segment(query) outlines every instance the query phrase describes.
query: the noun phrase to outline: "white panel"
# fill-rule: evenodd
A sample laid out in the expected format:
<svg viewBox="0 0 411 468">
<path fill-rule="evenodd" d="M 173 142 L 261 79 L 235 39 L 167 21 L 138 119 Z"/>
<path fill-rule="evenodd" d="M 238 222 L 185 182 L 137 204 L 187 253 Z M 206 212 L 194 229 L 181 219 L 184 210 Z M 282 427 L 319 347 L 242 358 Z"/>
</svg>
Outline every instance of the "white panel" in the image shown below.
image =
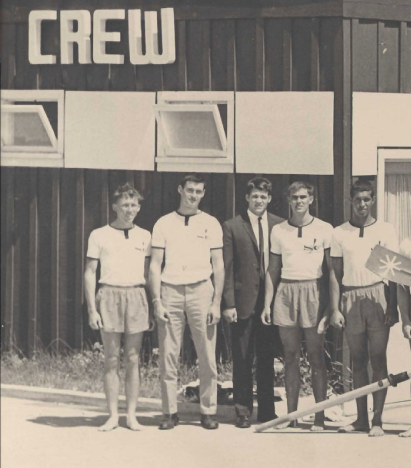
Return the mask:
<svg viewBox="0 0 411 468">
<path fill-rule="evenodd" d="M 372 175 L 377 175 L 377 147 L 411 147 L 411 94 L 371 93 L 353 93 L 353 119 L 352 140 L 353 176 Z"/>
<path fill-rule="evenodd" d="M 155 120 L 153 108 L 155 101 L 155 93 L 121 92 L 66 92 L 65 142 L 65 167 L 105 169 L 154 170 L 155 136 Z"/>
<path fill-rule="evenodd" d="M 326 175 L 333 174 L 333 92 L 237 92 L 236 97 L 236 165 L 238 173 L 291 174 L 307 174 Z"/>
</svg>

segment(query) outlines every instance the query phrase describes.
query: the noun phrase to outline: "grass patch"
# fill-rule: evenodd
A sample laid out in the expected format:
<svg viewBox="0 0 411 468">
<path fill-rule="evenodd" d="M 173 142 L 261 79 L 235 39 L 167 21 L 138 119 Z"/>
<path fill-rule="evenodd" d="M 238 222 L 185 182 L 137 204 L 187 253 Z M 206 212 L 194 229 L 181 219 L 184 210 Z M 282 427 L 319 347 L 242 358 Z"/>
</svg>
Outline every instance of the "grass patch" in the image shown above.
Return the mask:
<svg viewBox="0 0 411 468">
<path fill-rule="evenodd" d="M 64 351 L 57 352 L 41 349 L 37 350 L 29 359 L 18 350 L 2 352 L 1 359 L 1 383 L 10 384 L 72 390 L 94 393 L 104 393 L 103 381 L 104 363 L 104 352 L 101 344 L 95 343 L 94 347 L 80 351 L 75 351 L 68 348 Z M 161 398 L 159 361 L 158 349 L 154 349 L 146 362 L 141 362 L 140 367 L 141 382 L 140 387 L 140 396 L 150 398 Z M 342 393 L 343 385 L 343 367 L 338 361 L 330 364 L 328 385 L 330 391 L 337 394 Z M 304 351 L 300 363 L 301 387 L 301 396 L 312 394 L 311 377 L 311 369 Z M 181 363 L 179 372 L 178 389 L 198 379 L 198 365 L 189 366 Z M 232 381 L 232 367 L 231 363 L 219 364 L 218 368 L 218 382 Z M 284 369 L 281 360 L 276 360 L 275 387 L 284 387 Z M 232 403 L 232 392 L 222 391 L 218 395 L 218 402 L 223 405 Z M 124 394 L 125 371 L 123 361 L 123 356 L 121 356 L 120 373 L 120 393 Z M 189 401 L 198 401 L 198 390 L 185 395 Z"/>
<path fill-rule="evenodd" d="M 17 350 L 3 352 L 1 356 L 1 382 L 7 384 L 22 385 L 81 391 L 93 393 L 104 392 L 103 382 L 104 360 L 104 353 L 101 345 L 97 342 L 93 348 L 80 351 L 67 350 L 59 353 L 43 350 L 38 350 L 29 359 Z M 158 349 L 154 349 L 148 362 L 141 362 L 140 367 L 141 382 L 140 387 L 140 397 L 161 398 L 160 377 Z M 178 388 L 198 379 L 198 366 L 189 366 L 182 364 L 179 371 Z M 232 380 L 231 364 L 219 365 L 219 382 Z M 120 393 L 124 394 L 125 369 L 123 362 L 123 356 L 121 356 L 120 373 Z"/>
</svg>

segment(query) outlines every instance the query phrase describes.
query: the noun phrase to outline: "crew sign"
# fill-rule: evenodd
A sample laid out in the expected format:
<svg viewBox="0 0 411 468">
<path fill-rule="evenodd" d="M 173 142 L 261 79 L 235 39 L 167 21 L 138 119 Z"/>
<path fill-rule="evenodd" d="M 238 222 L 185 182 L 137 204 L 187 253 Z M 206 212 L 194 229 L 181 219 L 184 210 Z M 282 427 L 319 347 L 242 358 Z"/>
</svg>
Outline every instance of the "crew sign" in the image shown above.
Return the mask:
<svg viewBox="0 0 411 468">
<path fill-rule="evenodd" d="M 121 42 L 120 32 L 110 32 L 106 30 L 106 21 L 111 20 L 126 21 L 126 9 L 103 9 L 94 11 L 92 23 L 90 11 L 84 10 L 66 10 L 60 11 L 60 64 L 74 64 L 73 48 L 76 43 L 78 50 L 78 64 L 124 64 L 124 54 L 107 54 L 106 49 L 106 44 L 112 42 Z M 143 39 L 141 10 L 137 9 L 127 11 L 129 55 L 131 64 L 137 65 L 156 64 L 161 65 L 173 63 L 176 57 L 175 43 L 174 8 L 161 9 L 161 40 L 162 50 L 160 54 L 157 11 L 144 11 L 144 19 L 145 33 Z M 57 64 L 57 55 L 42 55 L 42 22 L 47 21 L 56 21 L 58 17 L 58 12 L 54 10 L 32 10 L 29 15 L 29 63 L 37 65 Z"/>
</svg>

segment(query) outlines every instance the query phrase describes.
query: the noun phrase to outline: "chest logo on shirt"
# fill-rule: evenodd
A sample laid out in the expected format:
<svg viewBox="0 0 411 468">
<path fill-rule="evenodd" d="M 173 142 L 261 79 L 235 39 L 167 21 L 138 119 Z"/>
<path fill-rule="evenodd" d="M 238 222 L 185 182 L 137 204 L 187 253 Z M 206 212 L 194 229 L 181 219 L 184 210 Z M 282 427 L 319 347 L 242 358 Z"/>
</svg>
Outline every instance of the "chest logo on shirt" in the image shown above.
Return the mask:
<svg viewBox="0 0 411 468">
<path fill-rule="evenodd" d="M 204 232 L 201 232 L 197 234 L 197 236 L 198 238 L 206 240 L 207 238 L 207 229 L 205 229 Z"/>
<path fill-rule="evenodd" d="M 316 239 L 314 239 L 313 244 L 310 246 L 304 245 L 304 251 L 309 251 L 311 253 L 315 251 L 317 251 L 321 249 L 321 245 L 316 243 Z"/>
<path fill-rule="evenodd" d="M 140 245 L 134 246 L 135 250 L 141 251 L 145 251 L 145 244 L 144 242 Z"/>
</svg>

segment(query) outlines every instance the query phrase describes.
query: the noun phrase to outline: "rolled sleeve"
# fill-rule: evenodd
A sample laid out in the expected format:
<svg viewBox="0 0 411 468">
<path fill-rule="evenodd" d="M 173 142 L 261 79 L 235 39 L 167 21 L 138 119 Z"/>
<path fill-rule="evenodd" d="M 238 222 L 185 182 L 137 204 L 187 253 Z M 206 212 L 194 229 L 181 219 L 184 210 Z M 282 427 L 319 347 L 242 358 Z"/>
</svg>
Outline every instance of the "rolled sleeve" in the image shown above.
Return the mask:
<svg viewBox="0 0 411 468">
<path fill-rule="evenodd" d="M 163 224 L 160 219 L 154 226 L 151 241 L 151 247 L 154 248 L 162 248 L 164 249 L 166 245 L 166 239 Z"/>
<path fill-rule="evenodd" d="M 95 232 L 94 231 L 90 234 L 88 242 L 87 258 L 97 259 L 100 259 L 100 255 L 101 249 Z"/>
<path fill-rule="evenodd" d="M 223 232 L 220 224 L 217 219 L 213 219 L 209 230 L 208 239 L 210 249 L 218 249 L 223 247 Z"/>
<path fill-rule="evenodd" d="M 145 255 L 146 257 L 150 257 L 151 255 L 151 235 L 149 234 L 148 233 L 147 238 L 146 244 Z"/>
<path fill-rule="evenodd" d="M 270 237 L 270 252 L 277 255 L 281 255 L 282 253 L 280 240 L 277 236 L 275 226 L 272 230 Z"/>
<path fill-rule="evenodd" d="M 324 238 L 324 243 L 323 247 L 325 251 L 325 249 L 330 249 L 331 247 L 333 235 L 333 229 L 331 225 L 328 225 L 326 231 Z"/>
<path fill-rule="evenodd" d="M 332 234 L 331 241 L 331 254 L 330 252 L 331 257 L 343 257 L 343 252 L 338 237 L 338 233 L 334 230 Z"/>
</svg>

